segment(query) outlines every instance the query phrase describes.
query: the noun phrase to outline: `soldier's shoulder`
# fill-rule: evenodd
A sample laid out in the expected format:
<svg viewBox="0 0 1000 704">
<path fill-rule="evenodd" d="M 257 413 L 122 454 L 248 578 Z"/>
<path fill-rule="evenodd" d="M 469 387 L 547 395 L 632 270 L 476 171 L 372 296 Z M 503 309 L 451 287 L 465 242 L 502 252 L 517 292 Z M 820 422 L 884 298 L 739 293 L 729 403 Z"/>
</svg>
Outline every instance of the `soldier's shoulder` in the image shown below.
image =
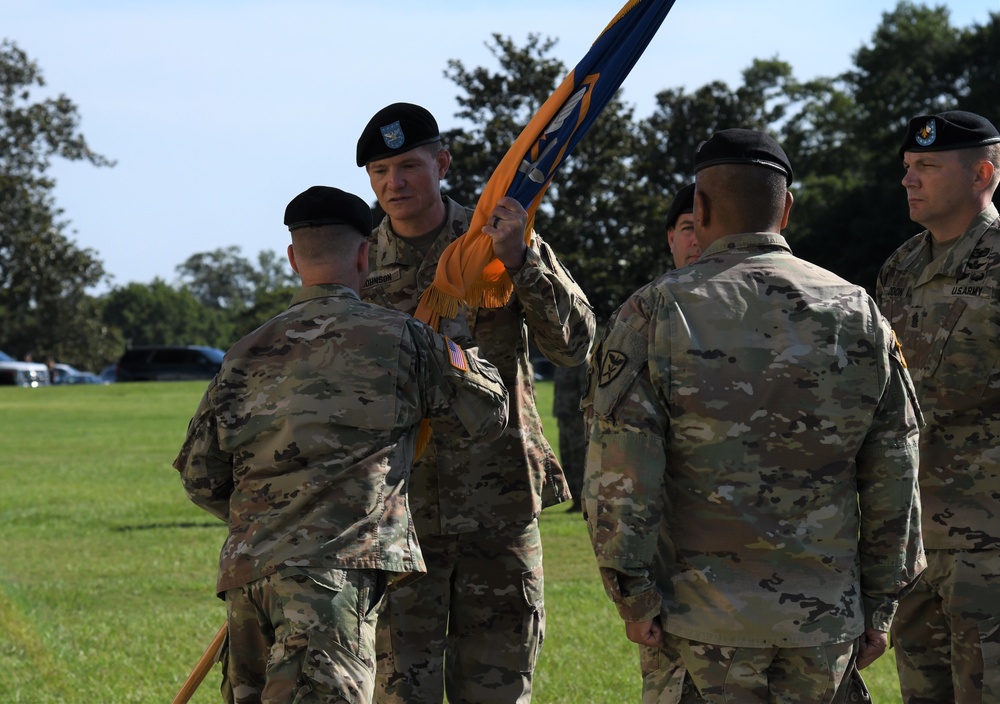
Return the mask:
<svg viewBox="0 0 1000 704">
<path fill-rule="evenodd" d="M 929 233 L 924 231 L 906 239 L 891 253 L 887 259 L 887 263 L 897 261 L 907 256 L 924 245 L 925 240 Z"/>
</svg>

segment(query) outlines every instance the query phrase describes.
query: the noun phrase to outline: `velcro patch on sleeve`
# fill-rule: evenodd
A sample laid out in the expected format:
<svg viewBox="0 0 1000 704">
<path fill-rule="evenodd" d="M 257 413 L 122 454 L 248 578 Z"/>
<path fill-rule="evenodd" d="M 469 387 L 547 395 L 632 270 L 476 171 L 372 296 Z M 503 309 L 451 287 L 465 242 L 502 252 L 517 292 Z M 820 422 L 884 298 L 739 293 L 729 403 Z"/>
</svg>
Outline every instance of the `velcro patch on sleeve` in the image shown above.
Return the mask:
<svg viewBox="0 0 1000 704">
<path fill-rule="evenodd" d="M 602 358 L 599 375 L 599 387 L 604 387 L 612 381 L 624 370 L 628 360 L 628 356 L 622 352 L 617 350 L 608 350 L 606 354 Z"/>
<path fill-rule="evenodd" d="M 468 364 L 463 349 L 449 338 L 445 338 L 449 356 L 449 361 L 452 367 L 463 372 L 468 372 Z"/>
</svg>

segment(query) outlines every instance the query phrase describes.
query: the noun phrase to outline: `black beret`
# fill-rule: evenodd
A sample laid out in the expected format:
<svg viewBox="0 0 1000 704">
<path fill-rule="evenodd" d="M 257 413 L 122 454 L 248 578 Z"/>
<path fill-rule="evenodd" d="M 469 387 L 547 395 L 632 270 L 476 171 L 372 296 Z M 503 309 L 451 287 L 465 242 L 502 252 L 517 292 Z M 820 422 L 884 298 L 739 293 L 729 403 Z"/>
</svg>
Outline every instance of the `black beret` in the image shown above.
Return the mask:
<svg viewBox="0 0 1000 704">
<path fill-rule="evenodd" d="M 373 228 L 371 209 L 361 198 L 336 188 L 325 186 L 313 186 L 292 199 L 286 207 L 284 217 L 284 223 L 290 231 L 305 227 L 314 227 L 331 224 L 345 224 L 353 226 L 365 237 L 369 236 Z"/>
<path fill-rule="evenodd" d="M 694 200 L 695 184 L 693 183 L 683 187 L 677 194 L 674 199 L 667 214 L 666 221 L 666 227 L 668 230 L 674 226 L 681 215 L 687 213 L 693 212 Z"/>
<path fill-rule="evenodd" d="M 967 111 L 954 110 L 940 113 L 936 115 L 924 115 L 912 118 L 909 122 L 906 136 L 899 152 L 901 160 L 907 151 L 916 152 L 942 151 L 977 147 L 1000 142 L 1000 134 L 995 126 L 986 118 Z"/>
<path fill-rule="evenodd" d="M 360 168 L 372 161 L 407 152 L 417 147 L 440 140 L 439 128 L 432 114 L 421 106 L 408 103 L 395 103 L 378 111 L 370 120 L 362 132 L 357 145 L 357 164 Z"/>
<path fill-rule="evenodd" d="M 749 164 L 770 168 L 784 174 L 788 185 L 793 181 L 793 172 L 789 161 L 783 149 L 774 139 L 760 131 L 744 129 L 727 129 L 718 132 L 698 147 L 695 154 L 694 169 L 695 173 L 704 168 L 725 164 Z"/>
</svg>

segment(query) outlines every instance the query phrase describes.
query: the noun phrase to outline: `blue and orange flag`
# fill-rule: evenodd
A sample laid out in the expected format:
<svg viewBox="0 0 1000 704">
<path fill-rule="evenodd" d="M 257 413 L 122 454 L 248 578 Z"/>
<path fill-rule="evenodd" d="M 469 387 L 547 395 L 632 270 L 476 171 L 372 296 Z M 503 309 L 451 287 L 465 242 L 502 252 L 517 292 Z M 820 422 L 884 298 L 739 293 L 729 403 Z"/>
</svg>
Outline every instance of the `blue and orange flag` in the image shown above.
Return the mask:
<svg viewBox="0 0 1000 704">
<path fill-rule="evenodd" d="M 524 128 L 490 178 L 481 194 L 468 231 L 449 246 L 439 260 L 434 281 L 423 295 L 414 316 L 436 327 L 440 316 L 453 317 L 457 312 L 459 303 L 465 301 L 487 307 L 500 307 L 506 304 L 514 288 L 504 267 L 492 254 L 492 239 L 481 230 L 500 197 L 507 196 L 517 199 L 529 214 L 526 236 L 530 240 L 535 212 L 556 171 L 610 101 L 649 43 L 673 5 L 675 0 L 629 0 L 598 37 L 586 54 Z"/>
</svg>

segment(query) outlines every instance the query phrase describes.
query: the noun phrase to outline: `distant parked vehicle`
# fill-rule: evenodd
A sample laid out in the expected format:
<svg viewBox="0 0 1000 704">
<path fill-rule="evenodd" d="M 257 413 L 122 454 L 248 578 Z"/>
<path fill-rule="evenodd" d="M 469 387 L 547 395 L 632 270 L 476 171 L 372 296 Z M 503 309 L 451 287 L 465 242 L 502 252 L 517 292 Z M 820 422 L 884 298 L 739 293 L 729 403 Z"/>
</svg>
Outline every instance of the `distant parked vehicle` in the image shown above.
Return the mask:
<svg viewBox="0 0 1000 704">
<path fill-rule="evenodd" d="M 554 379 L 555 366 L 551 361 L 542 356 L 531 359 L 531 363 L 533 368 L 533 373 L 535 381 L 550 380 Z"/>
<path fill-rule="evenodd" d="M 106 383 L 102 379 L 92 372 L 79 370 L 67 364 L 57 363 L 53 365 L 51 384 L 57 385 L 98 384 Z"/>
<path fill-rule="evenodd" d="M 0 351 L 0 385 L 28 387 L 46 386 L 50 384 L 49 374 L 46 365 L 38 363 L 19 361 Z"/>
<path fill-rule="evenodd" d="M 117 366 L 117 381 L 162 381 L 207 380 L 212 379 L 219 370 L 225 353 L 217 348 L 202 346 L 144 346 L 129 349 L 121 357 Z"/>
<path fill-rule="evenodd" d="M 99 376 L 103 383 L 112 383 L 117 381 L 117 364 L 112 364 L 107 366 L 100 372 Z"/>
</svg>

